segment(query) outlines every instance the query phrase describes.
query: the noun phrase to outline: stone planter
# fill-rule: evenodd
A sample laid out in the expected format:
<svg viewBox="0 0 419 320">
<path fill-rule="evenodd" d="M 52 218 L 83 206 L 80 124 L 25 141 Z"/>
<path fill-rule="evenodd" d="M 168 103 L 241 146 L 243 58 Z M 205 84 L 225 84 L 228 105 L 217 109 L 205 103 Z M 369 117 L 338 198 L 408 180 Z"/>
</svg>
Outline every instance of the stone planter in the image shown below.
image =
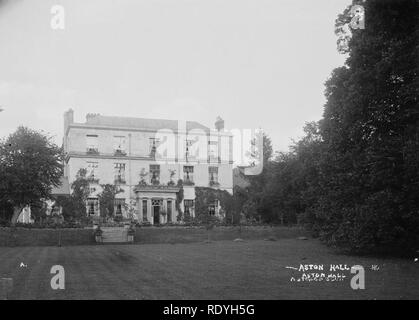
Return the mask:
<svg viewBox="0 0 419 320">
<path fill-rule="evenodd" d="M 130 243 L 134 243 L 134 235 L 132 235 L 128 234 L 128 242 Z"/>
<path fill-rule="evenodd" d="M 103 238 L 102 240 L 102 235 L 95 235 L 95 239 L 96 243 L 102 243 L 103 241 L 102 242 Z"/>
</svg>

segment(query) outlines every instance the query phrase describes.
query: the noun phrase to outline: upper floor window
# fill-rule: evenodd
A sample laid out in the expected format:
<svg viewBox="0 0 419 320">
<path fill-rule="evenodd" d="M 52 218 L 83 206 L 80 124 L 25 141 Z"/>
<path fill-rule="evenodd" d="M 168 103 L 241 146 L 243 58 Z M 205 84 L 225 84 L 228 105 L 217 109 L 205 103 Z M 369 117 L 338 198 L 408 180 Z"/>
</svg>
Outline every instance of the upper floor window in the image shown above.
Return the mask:
<svg viewBox="0 0 419 320">
<path fill-rule="evenodd" d="M 192 146 L 194 143 L 194 141 L 192 140 L 185 140 L 185 158 L 187 162 L 190 159 L 194 158 L 194 155 L 192 153 Z"/>
<path fill-rule="evenodd" d="M 218 167 L 212 166 L 211 166 L 208 168 L 209 172 L 209 182 L 210 186 L 213 186 L 218 185 Z"/>
<path fill-rule="evenodd" d="M 99 179 L 97 174 L 98 168 L 98 162 L 88 161 L 87 164 L 87 176 L 86 174 L 87 179 L 93 182 L 98 182 Z"/>
<path fill-rule="evenodd" d="M 157 147 L 159 146 L 160 140 L 159 138 L 149 138 L 149 152 L 151 156 L 155 156 L 157 152 Z"/>
<path fill-rule="evenodd" d="M 194 167 L 192 166 L 185 166 L 183 167 L 184 175 L 184 184 L 188 185 L 189 184 L 194 184 L 193 174 L 194 172 Z"/>
<path fill-rule="evenodd" d="M 86 139 L 87 151 L 89 153 L 98 153 L 98 135 L 86 135 Z"/>
<path fill-rule="evenodd" d="M 86 206 L 87 208 L 87 213 L 90 215 L 99 215 L 99 202 L 97 198 L 89 198 L 88 197 Z"/>
<path fill-rule="evenodd" d="M 150 180 L 151 184 L 156 185 L 160 183 L 160 165 L 150 165 Z"/>
<path fill-rule="evenodd" d="M 184 202 L 184 211 L 185 215 L 194 216 L 194 204 L 195 206 L 194 200 L 189 200 L 185 199 Z"/>
<path fill-rule="evenodd" d="M 218 152 L 218 141 L 213 140 L 209 140 L 208 143 L 208 161 L 210 162 L 214 162 L 218 161 L 219 157 Z"/>
<path fill-rule="evenodd" d="M 115 173 L 114 177 L 115 183 L 119 184 L 124 183 L 125 183 L 125 163 L 115 163 L 114 172 Z"/>
<path fill-rule="evenodd" d="M 125 147 L 126 141 L 126 140 L 125 136 L 114 136 L 114 152 L 117 154 L 125 155 L 126 153 Z"/>
</svg>

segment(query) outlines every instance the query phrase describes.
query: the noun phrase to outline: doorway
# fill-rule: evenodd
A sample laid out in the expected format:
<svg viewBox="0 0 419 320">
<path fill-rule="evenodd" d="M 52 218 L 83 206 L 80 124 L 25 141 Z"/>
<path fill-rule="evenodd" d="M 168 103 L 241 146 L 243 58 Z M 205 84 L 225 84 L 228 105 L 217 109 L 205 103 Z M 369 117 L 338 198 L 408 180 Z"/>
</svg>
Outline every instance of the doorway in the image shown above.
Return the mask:
<svg viewBox="0 0 419 320">
<path fill-rule="evenodd" d="M 160 206 L 153 206 L 153 224 L 160 224 Z"/>
<path fill-rule="evenodd" d="M 153 217 L 153 224 L 160 224 L 160 209 L 163 203 L 163 200 L 161 199 L 152 199 Z"/>
</svg>

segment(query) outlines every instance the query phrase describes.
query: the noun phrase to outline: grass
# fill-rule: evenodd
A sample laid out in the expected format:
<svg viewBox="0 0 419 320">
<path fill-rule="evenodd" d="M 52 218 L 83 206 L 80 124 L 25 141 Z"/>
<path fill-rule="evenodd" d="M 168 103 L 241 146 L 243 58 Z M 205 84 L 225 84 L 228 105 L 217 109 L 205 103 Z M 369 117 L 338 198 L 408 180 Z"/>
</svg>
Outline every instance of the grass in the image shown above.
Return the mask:
<svg viewBox="0 0 419 320">
<path fill-rule="evenodd" d="M 419 299 L 419 290 L 416 281 L 419 275 L 419 264 L 409 260 L 371 258 L 337 255 L 316 240 L 280 239 L 276 241 L 252 240 L 237 242 L 228 240 L 194 243 L 166 244 L 105 245 L 56 247 L 30 247 L 0 248 L 0 277 L 13 277 L 14 285 L 8 299 Z M 307 264 L 346 264 L 350 266 L 357 264 L 365 266 L 365 290 L 352 290 L 348 278 L 341 282 L 290 282 L 291 276 L 299 273 L 285 267 L 290 266 L 298 267 L 300 263 Z M 50 286 L 51 275 L 50 270 L 52 266 L 59 264 L 65 268 L 66 286 L 65 290 L 52 290 Z M 378 265 L 380 271 L 371 271 L 371 265 Z M 19 267 L 22 261 L 28 267 Z"/>
</svg>

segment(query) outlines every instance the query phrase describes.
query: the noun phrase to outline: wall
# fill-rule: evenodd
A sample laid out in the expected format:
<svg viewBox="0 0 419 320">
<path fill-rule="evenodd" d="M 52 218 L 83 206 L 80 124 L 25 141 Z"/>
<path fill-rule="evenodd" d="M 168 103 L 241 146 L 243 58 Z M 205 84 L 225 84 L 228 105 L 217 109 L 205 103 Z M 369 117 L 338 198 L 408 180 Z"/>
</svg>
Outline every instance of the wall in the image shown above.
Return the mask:
<svg viewBox="0 0 419 320">
<path fill-rule="evenodd" d="M 40 229 L 18 228 L 0 228 L 0 246 L 57 246 L 61 237 L 61 245 L 65 246 L 70 245 L 82 245 L 93 244 L 95 243 L 93 233 L 91 229 Z"/>
<path fill-rule="evenodd" d="M 209 231 L 202 227 L 144 227 L 136 229 L 135 242 L 139 244 L 146 243 L 173 243 L 202 242 L 209 238 L 214 241 L 219 240 L 233 240 L 237 238 L 241 238 L 245 240 L 263 240 L 272 237 L 278 239 L 295 238 L 301 236 L 307 236 L 307 234 L 303 229 L 295 227 L 282 227 L 255 226 L 251 227 L 216 227 Z M 96 245 L 92 229 L 38 229 L 16 228 L 0 228 L 0 246 L 6 246 L 10 247 L 19 246 L 57 246 L 61 235 L 61 246 L 82 245 Z"/>
</svg>

